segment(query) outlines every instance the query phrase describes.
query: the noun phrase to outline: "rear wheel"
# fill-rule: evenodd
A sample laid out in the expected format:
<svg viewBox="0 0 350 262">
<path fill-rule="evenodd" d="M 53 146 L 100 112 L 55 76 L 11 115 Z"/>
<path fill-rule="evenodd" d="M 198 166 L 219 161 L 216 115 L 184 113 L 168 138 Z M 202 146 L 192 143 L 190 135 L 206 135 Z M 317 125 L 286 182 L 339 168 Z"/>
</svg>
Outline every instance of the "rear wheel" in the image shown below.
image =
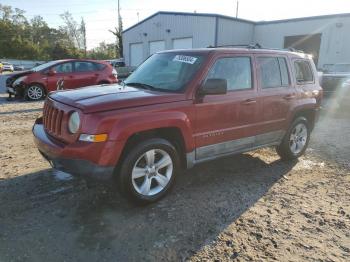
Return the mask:
<svg viewBox="0 0 350 262">
<path fill-rule="evenodd" d="M 26 100 L 35 101 L 43 99 L 45 96 L 44 88 L 41 85 L 37 84 L 33 84 L 31 85 L 25 89 L 24 96 L 24 97 Z"/>
<path fill-rule="evenodd" d="M 121 192 L 130 199 L 138 203 L 145 204 L 157 201 L 163 197 L 170 189 L 174 183 L 176 174 L 179 168 L 179 158 L 175 147 L 165 139 L 153 138 L 140 143 L 128 152 L 121 166 L 118 182 Z"/>
<path fill-rule="evenodd" d="M 286 160 L 295 159 L 303 155 L 308 145 L 310 137 L 310 130 L 308 122 L 306 118 L 302 117 L 298 117 L 293 123 L 285 135 L 280 145 L 276 149 L 281 158 Z"/>
</svg>

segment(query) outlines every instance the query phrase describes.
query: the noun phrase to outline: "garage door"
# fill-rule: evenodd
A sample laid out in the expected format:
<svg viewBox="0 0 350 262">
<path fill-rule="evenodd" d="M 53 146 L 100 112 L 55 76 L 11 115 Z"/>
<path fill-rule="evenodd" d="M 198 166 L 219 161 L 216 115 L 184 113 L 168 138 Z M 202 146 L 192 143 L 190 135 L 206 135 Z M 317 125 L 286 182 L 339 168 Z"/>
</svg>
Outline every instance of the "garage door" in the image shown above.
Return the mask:
<svg viewBox="0 0 350 262">
<path fill-rule="evenodd" d="M 182 38 L 180 39 L 174 39 L 173 42 L 173 48 L 176 49 L 192 49 L 193 45 L 192 47 L 192 38 Z"/>
<path fill-rule="evenodd" d="M 165 50 L 165 41 L 151 41 L 149 47 L 149 51 L 150 55 L 151 55 L 157 52 Z"/>
<path fill-rule="evenodd" d="M 139 43 L 135 44 L 131 44 L 130 47 L 130 65 L 133 66 L 138 66 L 139 64 L 143 62 L 143 45 L 142 43 Z"/>
</svg>

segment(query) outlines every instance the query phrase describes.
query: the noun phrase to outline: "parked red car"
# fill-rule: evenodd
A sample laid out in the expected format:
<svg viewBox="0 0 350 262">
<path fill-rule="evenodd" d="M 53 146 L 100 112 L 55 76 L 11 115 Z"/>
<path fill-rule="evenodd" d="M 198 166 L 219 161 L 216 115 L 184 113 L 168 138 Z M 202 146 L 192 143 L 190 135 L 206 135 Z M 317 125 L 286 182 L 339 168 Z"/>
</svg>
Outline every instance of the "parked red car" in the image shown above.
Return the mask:
<svg viewBox="0 0 350 262">
<path fill-rule="evenodd" d="M 63 85 L 64 89 L 72 89 L 91 85 L 116 83 L 118 81 L 116 70 L 107 62 L 93 60 L 71 59 L 64 60 L 57 60 L 46 63 L 33 68 L 31 70 L 12 75 L 6 80 L 7 91 L 11 97 L 12 95 L 24 97 L 27 100 L 38 100 L 42 99 L 51 91 L 56 90 L 58 81 L 63 81 Z"/>
<path fill-rule="evenodd" d="M 174 183 L 176 175 L 182 168 L 190 168 L 196 164 L 232 154 L 240 153 L 268 146 L 275 146 L 282 159 L 294 159 L 300 157 L 306 150 L 320 107 L 322 96 L 322 90 L 318 81 L 316 68 L 310 55 L 295 52 L 246 48 L 247 49 L 209 49 L 176 50 L 157 53 L 149 58 L 141 65 L 120 85 L 98 88 L 86 88 L 69 91 L 58 91 L 50 94 L 45 103 L 42 117 L 37 119 L 33 128 L 34 140 L 40 152 L 55 168 L 74 174 L 104 179 L 114 177 L 123 193 L 136 201 L 147 202 L 156 201 L 165 195 Z"/>
</svg>

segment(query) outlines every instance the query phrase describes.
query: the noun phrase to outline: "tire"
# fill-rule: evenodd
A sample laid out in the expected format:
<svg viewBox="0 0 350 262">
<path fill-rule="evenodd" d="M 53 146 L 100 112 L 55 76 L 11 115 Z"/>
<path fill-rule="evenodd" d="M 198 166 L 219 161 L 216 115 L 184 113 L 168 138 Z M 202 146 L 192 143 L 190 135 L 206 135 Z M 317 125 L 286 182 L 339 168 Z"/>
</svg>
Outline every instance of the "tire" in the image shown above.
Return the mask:
<svg viewBox="0 0 350 262">
<path fill-rule="evenodd" d="M 32 84 L 26 88 L 24 92 L 24 96 L 25 100 L 30 101 L 37 101 L 43 99 L 45 96 L 45 91 L 43 87 L 41 85 L 37 84 Z"/>
<path fill-rule="evenodd" d="M 138 204 L 148 204 L 159 200 L 167 194 L 175 182 L 176 175 L 180 167 L 178 154 L 175 148 L 171 143 L 164 139 L 156 138 L 152 138 L 138 144 L 128 152 L 121 165 L 117 181 L 121 193 L 129 199 Z M 161 164 L 164 166 L 159 168 L 156 166 Z"/>
<path fill-rule="evenodd" d="M 308 122 L 305 117 L 299 117 L 294 120 L 292 124 L 286 133 L 280 145 L 276 149 L 276 150 L 280 157 L 284 160 L 291 160 L 299 158 L 300 156 L 304 154 L 309 142 L 310 138 L 310 127 Z"/>
</svg>

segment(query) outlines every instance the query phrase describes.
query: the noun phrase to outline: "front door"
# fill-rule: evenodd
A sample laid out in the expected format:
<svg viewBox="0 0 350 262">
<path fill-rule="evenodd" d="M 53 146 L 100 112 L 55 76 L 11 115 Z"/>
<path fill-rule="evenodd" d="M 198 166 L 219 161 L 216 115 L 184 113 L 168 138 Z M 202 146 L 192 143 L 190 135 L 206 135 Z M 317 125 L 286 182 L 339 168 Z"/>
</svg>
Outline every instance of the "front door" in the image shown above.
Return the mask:
<svg viewBox="0 0 350 262">
<path fill-rule="evenodd" d="M 243 149 L 252 147 L 254 143 L 254 137 L 256 133 L 255 127 L 258 121 L 257 115 L 260 102 L 257 96 L 257 92 L 253 68 L 253 57 L 248 55 L 242 55 L 218 56 L 205 79 L 216 78 L 227 79 L 228 89 L 227 94 L 219 95 L 208 95 L 196 103 L 196 121 L 195 132 L 196 154 L 195 158 L 198 161 L 212 158 L 217 156 L 239 151 Z"/>
</svg>

